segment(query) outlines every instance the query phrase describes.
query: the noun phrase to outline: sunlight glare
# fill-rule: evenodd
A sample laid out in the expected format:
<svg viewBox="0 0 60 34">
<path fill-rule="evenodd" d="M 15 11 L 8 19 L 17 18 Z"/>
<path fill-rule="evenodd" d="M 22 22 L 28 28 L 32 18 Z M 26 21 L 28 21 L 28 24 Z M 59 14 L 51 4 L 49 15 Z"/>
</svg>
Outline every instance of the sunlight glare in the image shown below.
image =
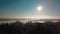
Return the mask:
<svg viewBox="0 0 60 34">
<path fill-rule="evenodd" d="M 38 6 L 37 9 L 39 11 L 41 11 L 42 10 L 42 6 Z"/>
</svg>

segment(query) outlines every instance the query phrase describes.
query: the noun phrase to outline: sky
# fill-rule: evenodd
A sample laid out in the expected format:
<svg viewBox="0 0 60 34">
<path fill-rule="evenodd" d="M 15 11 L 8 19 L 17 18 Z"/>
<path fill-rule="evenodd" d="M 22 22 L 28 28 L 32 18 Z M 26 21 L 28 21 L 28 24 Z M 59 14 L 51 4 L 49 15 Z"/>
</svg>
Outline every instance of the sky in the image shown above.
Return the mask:
<svg viewBox="0 0 60 34">
<path fill-rule="evenodd" d="M 5 18 L 6 16 L 6 18 L 11 17 L 12 18 L 13 16 L 13 18 L 26 17 L 44 17 L 42 18 L 47 17 L 54 17 L 52 18 L 56 17 L 54 18 L 60 18 L 60 0 L 0 0 L 0 18 L 3 18 L 1 17 Z M 40 11 L 37 10 L 38 5 L 39 6 L 42 6 L 42 10 Z"/>
</svg>

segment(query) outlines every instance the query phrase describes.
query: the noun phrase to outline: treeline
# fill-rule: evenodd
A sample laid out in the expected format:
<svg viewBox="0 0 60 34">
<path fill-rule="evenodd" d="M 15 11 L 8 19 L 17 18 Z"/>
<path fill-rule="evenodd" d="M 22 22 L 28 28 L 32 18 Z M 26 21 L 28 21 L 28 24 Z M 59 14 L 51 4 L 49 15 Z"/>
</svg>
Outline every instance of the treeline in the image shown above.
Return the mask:
<svg viewBox="0 0 60 34">
<path fill-rule="evenodd" d="M 0 34 L 60 34 L 60 22 L 55 23 L 51 22 L 39 23 L 40 22 L 35 23 L 29 22 L 25 24 L 24 24 L 20 22 L 17 22 L 13 23 L 9 23 L 11 24 L 6 23 L 4 24 L 0 24 Z"/>
</svg>

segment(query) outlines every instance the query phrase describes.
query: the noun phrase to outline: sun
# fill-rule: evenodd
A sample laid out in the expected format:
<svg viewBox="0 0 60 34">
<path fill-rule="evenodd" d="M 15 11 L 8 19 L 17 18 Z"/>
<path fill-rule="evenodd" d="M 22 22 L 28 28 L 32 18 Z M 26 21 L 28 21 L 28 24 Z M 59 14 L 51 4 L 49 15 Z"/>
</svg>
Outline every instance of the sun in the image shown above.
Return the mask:
<svg viewBox="0 0 60 34">
<path fill-rule="evenodd" d="M 39 11 L 41 11 L 42 10 L 42 6 L 38 6 L 37 9 Z"/>
</svg>

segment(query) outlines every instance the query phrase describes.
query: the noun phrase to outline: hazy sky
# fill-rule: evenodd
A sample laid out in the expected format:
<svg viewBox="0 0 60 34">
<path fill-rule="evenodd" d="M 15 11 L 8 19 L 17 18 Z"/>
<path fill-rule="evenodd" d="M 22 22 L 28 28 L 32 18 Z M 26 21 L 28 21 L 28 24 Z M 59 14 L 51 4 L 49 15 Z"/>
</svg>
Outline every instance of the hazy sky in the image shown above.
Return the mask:
<svg viewBox="0 0 60 34">
<path fill-rule="evenodd" d="M 32 16 L 30 17 L 39 16 L 37 17 L 45 16 L 56 17 L 60 17 L 60 0 L 0 0 L 0 17 L 11 16 L 23 17 Z M 39 13 L 37 9 L 38 6 L 42 6 L 42 9 Z"/>
</svg>

